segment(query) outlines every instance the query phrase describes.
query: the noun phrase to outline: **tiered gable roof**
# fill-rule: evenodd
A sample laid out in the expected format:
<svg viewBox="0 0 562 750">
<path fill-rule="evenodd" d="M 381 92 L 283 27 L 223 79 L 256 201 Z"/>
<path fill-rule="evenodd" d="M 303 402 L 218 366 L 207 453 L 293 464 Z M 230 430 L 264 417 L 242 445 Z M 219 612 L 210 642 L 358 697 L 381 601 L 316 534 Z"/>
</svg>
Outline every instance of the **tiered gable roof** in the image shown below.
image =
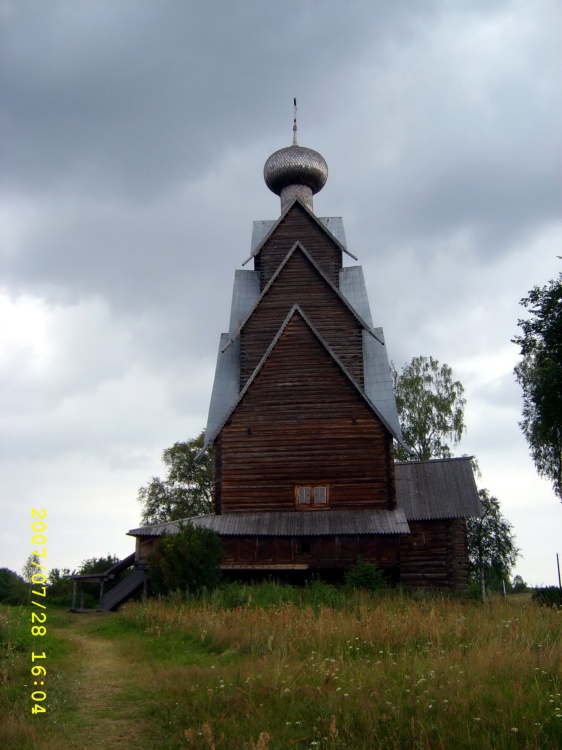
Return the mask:
<svg viewBox="0 0 562 750">
<path fill-rule="evenodd" d="M 343 224 L 341 217 L 317 217 L 299 198 L 295 199 L 277 220 L 262 220 L 253 224 L 251 255 L 243 262 L 243 266 L 260 254 L 265 245 L 281 224 L 285 222 L 293 208 L 297 205 L 309 216 L 335 245 L 339 250 L 355 260 L 358 258 L 347 249 Z"/>
<path fill-rule="evenodd" d="M 356 308 L 352 305 L 347 297 L 333 284 L 300 241 L 296 241 L 283 260 L 274 274 L 268 282 L 257 300 L 244 318 L 236 331 L 229 341 L 228 345 L 239 336 L 243 328 L 254 313 L 258 306 L 270 291 L 275 284 L 290 260 L 297 253 L 301 253 L 319 276 L 332 293 L 349 311 L 361 326 L 383 346 L 385 342 L 380 338 L 372 327 L 372 323 L 368 323 L 358 312 Z"/>
<path fill-rule="evenodd" d="M 225 414 L 221 422 L 211 434 L 205 436 L 205 442 L 202 452 L 214 441 L 226 423 L 231 417 L 258 376 L 260 372 L 283 337 L 287 328 L 294 317 L 298 316 L 321 345 L 329 358 L 339 369 L 352 386 L 361 400 L 382 423 L 394 438 L 403 444 L 402 436 L 396 432 L 385 417 L 366 395 L 353 379 L 329 346 L 299 306 L 295 304 L 290 311 L 270 345 L 236 400 Z"/>
</svg>

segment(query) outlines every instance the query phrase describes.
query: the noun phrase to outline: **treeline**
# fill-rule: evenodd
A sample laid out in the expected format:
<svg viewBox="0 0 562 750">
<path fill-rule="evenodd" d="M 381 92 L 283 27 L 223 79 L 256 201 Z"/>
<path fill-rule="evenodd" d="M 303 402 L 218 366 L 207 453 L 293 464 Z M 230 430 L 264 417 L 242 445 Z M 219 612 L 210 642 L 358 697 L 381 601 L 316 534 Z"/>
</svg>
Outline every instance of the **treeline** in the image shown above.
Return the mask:
<svg viewBox="0 0 562 750">
<path fill-rule="evenodd" d="M 73 584 L 71 576 L 81 574 L 101 573 L 120 561 L 117 556 L 109 554 L 105 557 L 91 558 L 83 561 L 77 569 L 72 570 L 68 568 L 52 568 L 45 584 L 48 588 L 48 595 L 50 604 L 64 606 L 69 606 L 71 601 Z M 8 568 L 0 568 L 0 603 L 11 605 L 24 605 L 29 603 L 32 589 L 36 586 L 32 582 L 32 576 L 36 569 L 33 563 L 37 561 L 32 554 L 25 564 L 22 576 Z"/>
</svg>

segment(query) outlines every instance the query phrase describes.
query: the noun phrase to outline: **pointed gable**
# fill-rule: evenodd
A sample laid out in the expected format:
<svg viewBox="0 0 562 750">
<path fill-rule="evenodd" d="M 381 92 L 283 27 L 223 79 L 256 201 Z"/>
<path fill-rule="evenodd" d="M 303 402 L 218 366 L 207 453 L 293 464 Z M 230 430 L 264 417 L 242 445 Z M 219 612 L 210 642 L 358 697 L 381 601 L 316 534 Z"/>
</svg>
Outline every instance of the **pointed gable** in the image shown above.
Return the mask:
<svg viewBox="0 0 562 750">
<path fill-rule="evenodd" d="M 283 261 L 233 338 L 241 337 L 241 357 L 240 382 L 242 387 L 254 370 L 286 316 L 294 304 L 298 304 L 314 324 L 349 372 L 359 384 L 363 384 L 363 355 L 362 334 L 363 328 L 372 333 L 370 328 L 349 303 L 331 283 L 300 243 L 295 243 Z"/>
<path fill-rule="evenodd" d="M 295 487 L 304 483 L 329 487 L 329 508 L 392 508 L 392 436 L 382 418 L 299 308 L 295 305 L 215 436 L 217 453 L 228 468 L 218 484 L 216 501 L 222 512 L 249 510 L 289 510 L 295 508 Z"/>
<path fill-rule="evenodd" d="M 330 231 L 297 199 L 292 204 L 281 217 L 254 253 L 255 268 L 260 274 L 261 289 L 265 287 L 293 245 L 297 237 L 306 248 L 311 256 L 336 288 L 339 283 L 339 272 L 342 266 L 342 252 L 347 252 Z"/>
</svg>

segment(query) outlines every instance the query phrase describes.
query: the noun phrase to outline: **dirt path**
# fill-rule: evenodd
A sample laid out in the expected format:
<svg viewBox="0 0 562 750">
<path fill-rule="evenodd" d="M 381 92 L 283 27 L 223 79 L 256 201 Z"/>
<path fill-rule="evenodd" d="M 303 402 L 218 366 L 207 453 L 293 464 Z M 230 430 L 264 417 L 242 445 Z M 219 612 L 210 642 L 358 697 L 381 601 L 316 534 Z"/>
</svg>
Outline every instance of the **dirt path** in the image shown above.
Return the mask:
<svg viewBox="0 0 562 750">
<path fill-rule="evenodd" d="M 140 721 L 130 700 L 123 699 L 123 692 L 129 688 L 134 677 L 134 665 L 119 653 L 116 642 L 90 633 L 94 619 L 105 615 L 77 615 L 71 626 L 59 631 L 60 636 L 72 642 L 77 649 L 76 703 L 80 729 L 75 736 L 68 738 L 68 750 L 120 750 L 141 749 L 146 747 L 146 729 Z"/>
</svg>

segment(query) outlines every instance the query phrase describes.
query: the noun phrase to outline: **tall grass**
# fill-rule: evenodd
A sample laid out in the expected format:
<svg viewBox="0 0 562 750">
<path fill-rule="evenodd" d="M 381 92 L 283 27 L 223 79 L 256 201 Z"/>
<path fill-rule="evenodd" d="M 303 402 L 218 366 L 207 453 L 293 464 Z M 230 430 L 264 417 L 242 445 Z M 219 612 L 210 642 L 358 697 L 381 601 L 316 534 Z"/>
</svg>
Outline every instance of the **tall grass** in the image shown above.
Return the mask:
<svg viewBox="0 0 562 750">
<path fill-rule="evenodd" d="M 292 600 L 308 594 L 286 587 L 269 607 L 257 606 L 255 599 L 264 597 L 264 589 L 247 587 L 237 592 L 240 605 L 220 601 L 221 595 L 204 603 L 174 601 L 132 606 L 121 616 L 147 637 L 170 643 L 180 635 L 193 657 L 202 650 L 215 659 L 209 664 L 183 667 L 159 678 L 157 691 L 168 698 L 167 722 L 173 727 L 179 747 L 210 748 L 222 742 L 226 748 L 249 747 L 260 742 L 263 747 L 360 748 L 558 748 L 562 746 L 561 645 L 562 613 L 501 599 L 485 605 L 440 597 L 412 598 L 398 592 L 376 597 L 360 593 L 348 598 L 336 591 L 339 606 L 307 605 Z"/>
<path fill-rule="evenodd" d="M 395 591 L 377 594 L 352 592 L 315 582 L 302 589 L 271 583 L 254 586 L 230 585 L 198 600 L 178 597 L 128 605 L 118 614 L 94 617 L 65 615 L 63 624 L 85 637 L 108 639 L 127 666 L 116 709 L 147 727 L 142 746 L 156 750 L 279 750 L 284 749 L 423 750 L 558 750 L 562 745 L 562 611 L 534 605 L 526 596 L 494 600 L 486 604 L 439 596 L 418 596 Z M 0 734 L 0 745 L 9 749 L 36 748 L 71 747 L 87 750 L 101 746 L 95 736 L 77 738 L 81 744 L 68 744 L 70 719 L 63 709 L 43 723 L 45 744 L 29 736 L 31 723 L 20 718 L 20 710 L 28 711 L 27 699 L 17 695 L 30 664 L 15 647 L 10 646 L 7 683 L 10 700 L 0 697 L 0 711 L 10 719 L 9 733 Z M 63 654 L 51 660 L 51 667 L 62 665 L 61 697 L 79 664 L 70 669 Z M 17 623 L 12 623 L 12 643 L 29 649 Z"/>
<path fill-rule="evenodd" d="M 60 737 L 51 738 L 51 729 L 70 709 L 70 691 L 67 672 L 63 677 L 63 672 L 71 657 L 71 650 L 66 642 L 53 634 L 52 625 L 60 624 L 60 615 L 51 610 L 49 614 L 47 633 L 42 638 L 32 637 L 30 630 L 31 611 L 36 611 L 29 606 L 12 607 L 0 605 L 0 747 L 7 750 L 36 750 L 61 750 Z M 32 651 L 47 653 L 46 662 L 34 662 L 48 668 L 43 689 L 47 692 L 49 707 L 48 724 L 45 728 L 45 714 L 31 715 L 31 693 L 38 688 L 33 685 L 34 678 L 30 672 Z"/>
</svg>

